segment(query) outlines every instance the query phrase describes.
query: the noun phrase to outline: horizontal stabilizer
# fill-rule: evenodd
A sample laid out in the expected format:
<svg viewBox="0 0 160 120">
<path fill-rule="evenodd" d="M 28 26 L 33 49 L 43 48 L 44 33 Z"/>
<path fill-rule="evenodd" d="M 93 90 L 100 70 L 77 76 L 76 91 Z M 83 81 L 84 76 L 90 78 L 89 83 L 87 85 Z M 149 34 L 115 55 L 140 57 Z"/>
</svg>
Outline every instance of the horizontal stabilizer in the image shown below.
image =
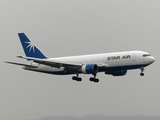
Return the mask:
<svg viewBox="0 0 160 120">
<path fill-rule="evenodd" d="M 37 66 L 29 65 L 20 63 L 10 62 L 7 61 L 6 63 L 17 65 L 28 67 L 37 68 Z"/>
</svg>

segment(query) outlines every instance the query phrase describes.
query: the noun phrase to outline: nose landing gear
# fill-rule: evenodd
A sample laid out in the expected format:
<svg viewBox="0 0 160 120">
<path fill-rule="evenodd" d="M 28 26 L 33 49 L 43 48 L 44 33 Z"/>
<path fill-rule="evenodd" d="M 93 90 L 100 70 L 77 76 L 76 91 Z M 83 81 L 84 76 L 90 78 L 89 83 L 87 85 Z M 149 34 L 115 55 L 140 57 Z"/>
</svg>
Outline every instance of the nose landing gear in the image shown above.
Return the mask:
<svg viewBox="0 0 160 120">
<path fill-rule="evenodd" d="M 140 76 L 144 76 L 144 73 L 140 73 Z"/>
<path fill-rule="evenodd" d="M 145 67 L 141 67 L 141 71 L 140 76 L 144 76 L 144 73 L 143 73 L 145 69 Z"/>
</svg>

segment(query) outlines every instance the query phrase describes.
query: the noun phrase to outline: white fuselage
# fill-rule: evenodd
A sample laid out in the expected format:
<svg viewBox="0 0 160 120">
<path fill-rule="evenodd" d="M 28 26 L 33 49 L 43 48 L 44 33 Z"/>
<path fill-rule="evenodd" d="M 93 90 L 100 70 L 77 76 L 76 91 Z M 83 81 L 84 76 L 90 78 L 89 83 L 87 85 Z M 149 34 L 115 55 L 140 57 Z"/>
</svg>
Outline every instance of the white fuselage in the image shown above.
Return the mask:
<svg viewBox="0 0 160 120">
<path fill-rule="evenodd" d="M 94 64 L 103 66 L 103 68 L 102 68 L 97 71 L 101 72 L 117 70 L 122 70 L 122 69 L 126 70 L 133 69 L 138 69 L 142 67 L 148 66 L 149 64 L 153 63 L 155 59 L 146 52 L 140 51 L 128 51 L 124 52 L 118 52 L 108 53 L 96 54 L 86 55 L 74 56 L 64 57 L 52 58 L 48 58 L 47 61 L 55 61 L 64 63 L 81 64 L 83 65 L 88 64 Z M 47 73 L 52 74 L 60 74 L 64 75 L 69 74 L 73 74 L 71 73 L 65 73 L 64 69 L 63 67 L 59 68 L 51 67 L 50 66 L 32 63 L 34 66 L 37 66 L 37 68 L 24 67 L 24 69 L 30 70 Z M 149 55 L 147 56 L 144 55 Z"/>
</svg>

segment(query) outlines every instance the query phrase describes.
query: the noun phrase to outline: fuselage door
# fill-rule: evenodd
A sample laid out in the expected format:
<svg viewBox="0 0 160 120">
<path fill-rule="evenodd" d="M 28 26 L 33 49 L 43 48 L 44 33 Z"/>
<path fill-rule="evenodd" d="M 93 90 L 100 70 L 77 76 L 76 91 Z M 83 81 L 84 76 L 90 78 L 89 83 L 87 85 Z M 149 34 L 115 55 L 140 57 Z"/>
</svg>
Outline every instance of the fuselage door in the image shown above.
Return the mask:
<svg viewBox="0 0 160 120">
<path fill-rule="evenodd" d="M 136 54 L 132 54 L 132 61 L 136 61 Z"/>
</svg>

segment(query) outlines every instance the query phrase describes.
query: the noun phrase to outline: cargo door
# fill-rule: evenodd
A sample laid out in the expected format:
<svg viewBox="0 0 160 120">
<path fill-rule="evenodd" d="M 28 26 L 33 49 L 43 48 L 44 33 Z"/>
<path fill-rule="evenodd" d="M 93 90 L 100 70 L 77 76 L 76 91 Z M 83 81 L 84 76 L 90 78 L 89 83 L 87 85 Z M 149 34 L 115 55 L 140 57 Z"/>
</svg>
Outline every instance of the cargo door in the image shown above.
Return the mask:
<svg viewBox="0 0 160 120">
<path fill-rule="evenodd" d="M 136 54 L 132 54 L 132 61 L 136 61 Z"/>
</svg>

